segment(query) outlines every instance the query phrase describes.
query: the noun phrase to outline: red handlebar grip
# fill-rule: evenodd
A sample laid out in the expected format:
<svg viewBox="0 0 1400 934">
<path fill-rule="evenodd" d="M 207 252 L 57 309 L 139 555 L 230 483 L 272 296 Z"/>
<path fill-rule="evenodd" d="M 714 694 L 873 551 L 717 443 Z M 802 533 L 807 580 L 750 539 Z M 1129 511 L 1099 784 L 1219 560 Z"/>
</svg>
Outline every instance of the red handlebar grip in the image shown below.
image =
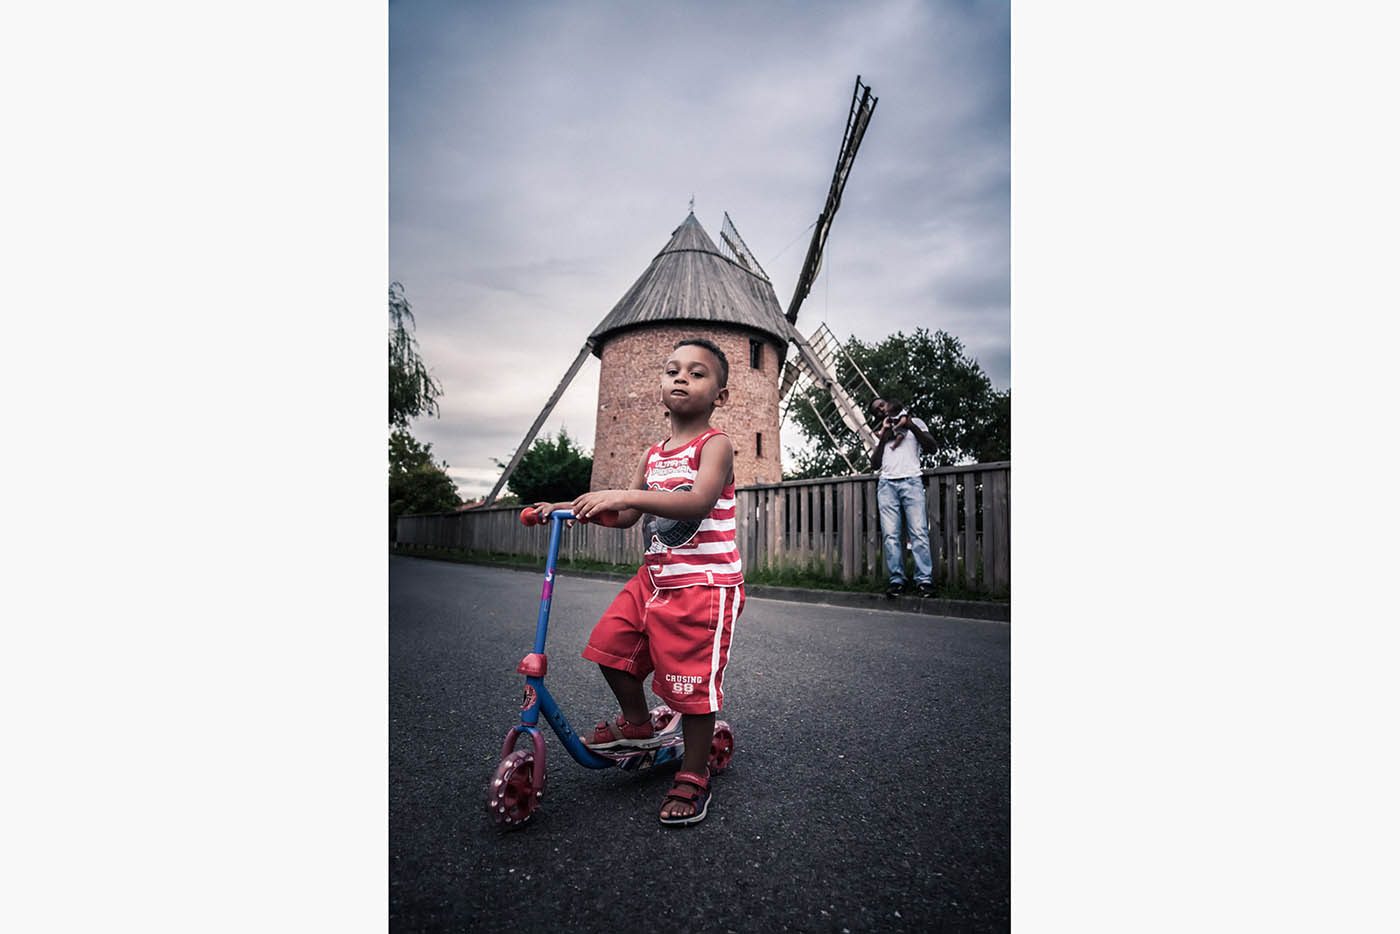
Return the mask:
<svg viewBox="0 0 1400 934">
<path fill-rule="evenodd" d="M 579 519 L 578 521 L 584 523 L 595 523 L 607 527 L 617 527 L 620 513 L 615 510 L 599 511 L 587 519 Z M 542 525 L 550 521 L 545 518 L 541 518 L 534 507 L 528 507 L 522 510 L 519 517 L 522 524 L 526 526 Z"/>
</svg>

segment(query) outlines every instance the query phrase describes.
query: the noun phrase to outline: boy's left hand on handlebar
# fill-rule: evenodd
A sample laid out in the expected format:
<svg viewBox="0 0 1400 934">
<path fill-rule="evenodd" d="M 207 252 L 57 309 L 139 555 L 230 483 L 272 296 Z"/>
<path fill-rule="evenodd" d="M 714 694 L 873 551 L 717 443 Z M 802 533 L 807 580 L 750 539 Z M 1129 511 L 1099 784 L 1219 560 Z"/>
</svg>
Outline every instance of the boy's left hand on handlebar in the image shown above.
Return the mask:
<svg viewBox="0 0 1400 934">
<path fill-rule="evenodd" d="M 539 516 L 542 522 L 547 521 L 549 516 L 555 509 L 568 508 L 570 504 L 562 503 L 556 503 L 540 502 L 534 504 L 533 507 Z M 566 519 L 566 527 L 572 527 L 574 524 L 574 519 Z"/>
</svg>

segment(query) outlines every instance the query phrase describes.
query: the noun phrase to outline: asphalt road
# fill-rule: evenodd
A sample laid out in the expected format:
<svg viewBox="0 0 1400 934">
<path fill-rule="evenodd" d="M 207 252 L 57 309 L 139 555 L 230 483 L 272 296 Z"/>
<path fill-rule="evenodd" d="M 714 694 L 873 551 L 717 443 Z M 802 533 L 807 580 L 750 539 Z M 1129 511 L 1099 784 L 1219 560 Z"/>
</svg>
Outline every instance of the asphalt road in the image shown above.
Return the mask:
<svg viewBox="0 0 1400 934">
<path fill-rule="evenodd" d="M 389 602 L 389 903 L 391 931 L 473 931 L 658 929 L 695 932 L 1007 930 L 1010 916 L 1010 640 L 1008 624 L 750 599 L 736 627 L 722 716 L 733 725 L 737 747 L 731 768 L 716 778 L 709 817 L 694 828 L 664 828 L 656 818 L 674 766 L 639 774 L 579 767 L 547 728 L 548 786 L 543 808 L 523 830 L 499 832 L 484 811 L 484 793 L 506 730 L 517 721 L 523 679 L 513 669 L 531 647 L 543 574 L 391 556 Z M 587 634 L 620 585 L 559 575 L 551 612 L 547 682 L 576 730 L 587 732 L 616 706 L 596 667 L 578 656 Z"/>
</svg>

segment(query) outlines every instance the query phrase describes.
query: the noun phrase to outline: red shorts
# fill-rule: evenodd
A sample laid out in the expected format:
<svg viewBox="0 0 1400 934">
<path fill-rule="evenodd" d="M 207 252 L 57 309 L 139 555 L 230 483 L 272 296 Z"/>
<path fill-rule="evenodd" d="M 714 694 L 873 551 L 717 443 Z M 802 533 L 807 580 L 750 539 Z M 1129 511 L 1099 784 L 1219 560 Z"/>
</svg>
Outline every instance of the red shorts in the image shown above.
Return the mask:
<svg viewBox="0 0 1400 934">
<path fill-rule="evenodd" d="M 640 678 L 653 671 L 652 689 L 665 704 L 682 713 L 701 714 L 719 711 L 724 704 L 723 680 L 735 623 L 746 599 L 743 585 L 723 587 L 699 586 L 654 590 L 644 567 L 625 585 L 594 628 L 581 656 L 610 668 L 621 669 Z"/>
</svg>

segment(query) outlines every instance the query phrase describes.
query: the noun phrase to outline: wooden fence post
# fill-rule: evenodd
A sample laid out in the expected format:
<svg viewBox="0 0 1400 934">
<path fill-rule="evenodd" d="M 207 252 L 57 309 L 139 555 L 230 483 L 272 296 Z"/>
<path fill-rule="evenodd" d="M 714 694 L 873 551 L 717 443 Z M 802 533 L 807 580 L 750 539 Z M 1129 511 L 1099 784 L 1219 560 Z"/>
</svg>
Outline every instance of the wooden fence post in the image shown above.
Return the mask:
<svg viewBox="0 0 1400 934">
<path fill-rule="evenodd" d="M 970 589 L 977 590 L 978 563 L 976 523 L 976 494 L 977 474 L 970 471 L 962 474 L 964 494 L 963 501 L 964 523 L 963 544 L 965 581 Z"/>
<path fill-rule="evenodd" d="M 864 496 L 867 514 L 866 532 L 867 536 L 866 553 L 867 567 L 871 578 L 877 581 L 882 580 L 885 575 L 883 556 L 883 530 L 880 524 L 877 491 L 878 480 L 872 477 L 863 481 L 864 487 Z"/>
<path fill-rule="evenodd" d="M 856 513 L 856 498 L 857 488 L 854 480 L 841 483 L 842 503 L 841 539 L 842 543 L 842 581 L 850 582 L 856 579 L 856 548 L 857 544 L 855 523 Z"/>
</svg>

